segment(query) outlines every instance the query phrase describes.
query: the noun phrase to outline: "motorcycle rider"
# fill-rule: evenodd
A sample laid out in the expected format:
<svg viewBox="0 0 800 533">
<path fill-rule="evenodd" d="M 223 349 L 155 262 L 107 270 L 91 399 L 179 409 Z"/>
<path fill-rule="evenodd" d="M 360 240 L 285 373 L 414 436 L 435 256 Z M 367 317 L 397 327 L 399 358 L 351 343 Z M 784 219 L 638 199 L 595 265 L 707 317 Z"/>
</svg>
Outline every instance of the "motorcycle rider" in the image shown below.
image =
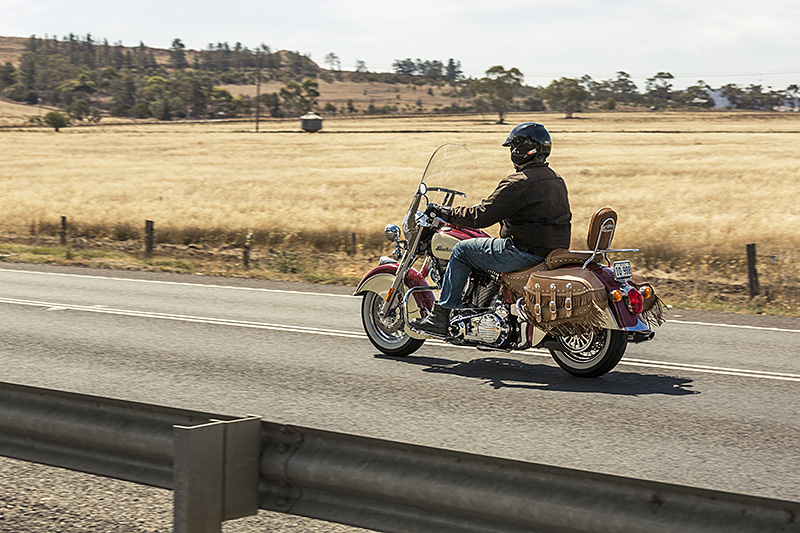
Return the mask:
<svg viewBox="0 0 800 533">
<path fill-rule="evenodd" d="M 412 324 L 418 329 L 437 336 L 447 337 L 449 332 L 449 311 L 462 306 L 463 292 L 472 269 L 500 272 L 509 272 L 525 268 L 541 262 L 550 251 L 559 248 L 569 248 L 571 232 L 571 213 L 566 185 L 560 175 L 550 168 L 546 160 L 551 150 L 551 135 L 541 123 L 527 122 L 514 127 L 502 145 L 510 148 L 510 158 L 517 172 L 503 179 L 489 197 L 470 207 L 446 207 L 431 203 L 426 207 L 426 215 L 439 217 L 446 222 L 473 228 L 484 228 L 500 222 L 500 238 L 478 238 L 463 240 L 456 244 L 443 277 L 440 297 L 430 314 L 423 319 L 416 319 Z"/>
</svg>

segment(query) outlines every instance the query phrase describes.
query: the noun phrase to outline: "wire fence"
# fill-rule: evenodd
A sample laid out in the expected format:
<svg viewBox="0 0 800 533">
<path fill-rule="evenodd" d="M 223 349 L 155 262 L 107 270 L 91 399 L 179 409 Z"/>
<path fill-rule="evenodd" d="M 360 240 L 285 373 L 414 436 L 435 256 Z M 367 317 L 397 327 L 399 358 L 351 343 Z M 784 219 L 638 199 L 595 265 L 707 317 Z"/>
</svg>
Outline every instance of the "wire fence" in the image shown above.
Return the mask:
<svg viewBox="0 0 800 533">
<path fill-rule="evenodd" d="M 262 257 L 269 255 L 271 265 L 279 271 L 293 273 L 298 270 L 299 250 L 342 252 L 350 256 L 388 254 L 388 244 L 383 235 L 328 230 L 313 234 L 289 234 L 279 231 L 254 231 L 246 229 L 223 232 L 212 230 L 181 231 L 157 230 L 154 221 L 146 221 L 139 229 L 123 223 L 113 227 L 103 227 L 72 224 L 65 215 L 48 221 L 25 224 L 0 223 L 0 238 L 31 245 L 59 246 L 67 248 L 86 248 L 116 245 L 128 252 L 141 253 L 147 260 L 156 255 L 174 256 L 181 247 L 201 245 L 205 239 L 224 249 L 221 259 L 235 261 L 246 270 L 257 267 L 256 248 L 262 249 Z M 682 301 L 686 299 L 732 301 L 759 306 L 768 305 L 795 313 L 800 311 L 800 270 L 796 266 L 800 252 L 790 249 L 778 251 L 758 252 L 756 243 L 747 243 L 739 252 L 698 247 L 692 248 L 665 245 L 661 248 L 645 249 L 635 256 L 636 267 L 655 273 L 672 297 Z"/>
</svg>

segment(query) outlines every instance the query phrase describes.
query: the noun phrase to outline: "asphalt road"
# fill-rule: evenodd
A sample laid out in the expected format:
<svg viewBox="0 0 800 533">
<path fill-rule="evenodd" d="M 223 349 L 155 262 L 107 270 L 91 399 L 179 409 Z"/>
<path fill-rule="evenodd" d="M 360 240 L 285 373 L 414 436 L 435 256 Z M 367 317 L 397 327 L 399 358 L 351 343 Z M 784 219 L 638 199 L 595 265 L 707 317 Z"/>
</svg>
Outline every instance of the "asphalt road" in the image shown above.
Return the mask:
<svg viewBox="0 0 800 533">
<path fill-rule="evenodd" d="M 782 318 L 673 310 L 653 342 L 631 346 L 615 372 L 591 381 L 568 376 L 543 350 L 509 354 L 480 352 L 429 341 L 410 358 L 381 356 L 366 339 L 360 323 L 360 299 L 351 297 L 352 288 L 207 277 L 4 264 L 0 266 L 0 380 L 232 415 L 259 414 L 267 420 L 593 471 L 769 497 L 800 501 L 800 469 L 796 466 L 800 449 L 800 318 Z"/>
</svg>

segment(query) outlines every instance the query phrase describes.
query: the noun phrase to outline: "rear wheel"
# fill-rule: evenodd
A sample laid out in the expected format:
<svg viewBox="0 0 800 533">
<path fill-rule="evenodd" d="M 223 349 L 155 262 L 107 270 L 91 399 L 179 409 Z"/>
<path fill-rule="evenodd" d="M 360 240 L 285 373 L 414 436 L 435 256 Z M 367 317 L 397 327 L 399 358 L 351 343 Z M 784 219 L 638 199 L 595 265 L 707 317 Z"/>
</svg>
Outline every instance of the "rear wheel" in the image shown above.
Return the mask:
<svg viewBox="0 0 800 533">
<path fill-rule="evenodd" d="M 392 356 L 407 356 L 420 348 L 426 339 L 413 339 L 404 330 L 403 319 L 400 315 L 400 306 L 396 305 L 382 318 L 379 312 L 384 300 L 376 292 L 367 292 L 364 296 L 362 302 L 362 322 L 370 342 L 383 353 Z"/>
<path fill-rule="evenodd" d="M 624 354 L 627 344 L 627 332 L 619 330 L 604 329 L 590 331 L 584 334 L 556 338 L 562 349 L 549 348 L 550 353 L 560 367 L 572 375 L 580 377 L 598 377 L 612 370 L 619 362 Z"/>
</svg>

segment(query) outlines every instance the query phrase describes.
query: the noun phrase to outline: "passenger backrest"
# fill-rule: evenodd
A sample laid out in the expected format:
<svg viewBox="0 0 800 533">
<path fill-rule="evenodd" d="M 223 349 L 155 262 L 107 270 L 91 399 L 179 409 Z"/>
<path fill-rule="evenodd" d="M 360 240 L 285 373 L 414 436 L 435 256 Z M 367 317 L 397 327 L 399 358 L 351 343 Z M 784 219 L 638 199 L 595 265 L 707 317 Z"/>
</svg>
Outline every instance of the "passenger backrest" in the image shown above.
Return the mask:
<svg viewBox="0 0 800 533">
<path fill-rule="evenodd" d="M 587 238 L 587 243 L 588 249 L 594 252 L 606 250 L 610 248 L 616 226 L 617 218 L 617 213 L 612 209 L 608 207 L 604 207 L 595 212 L 592 217 L 590 223 Z"/>
</svg>

